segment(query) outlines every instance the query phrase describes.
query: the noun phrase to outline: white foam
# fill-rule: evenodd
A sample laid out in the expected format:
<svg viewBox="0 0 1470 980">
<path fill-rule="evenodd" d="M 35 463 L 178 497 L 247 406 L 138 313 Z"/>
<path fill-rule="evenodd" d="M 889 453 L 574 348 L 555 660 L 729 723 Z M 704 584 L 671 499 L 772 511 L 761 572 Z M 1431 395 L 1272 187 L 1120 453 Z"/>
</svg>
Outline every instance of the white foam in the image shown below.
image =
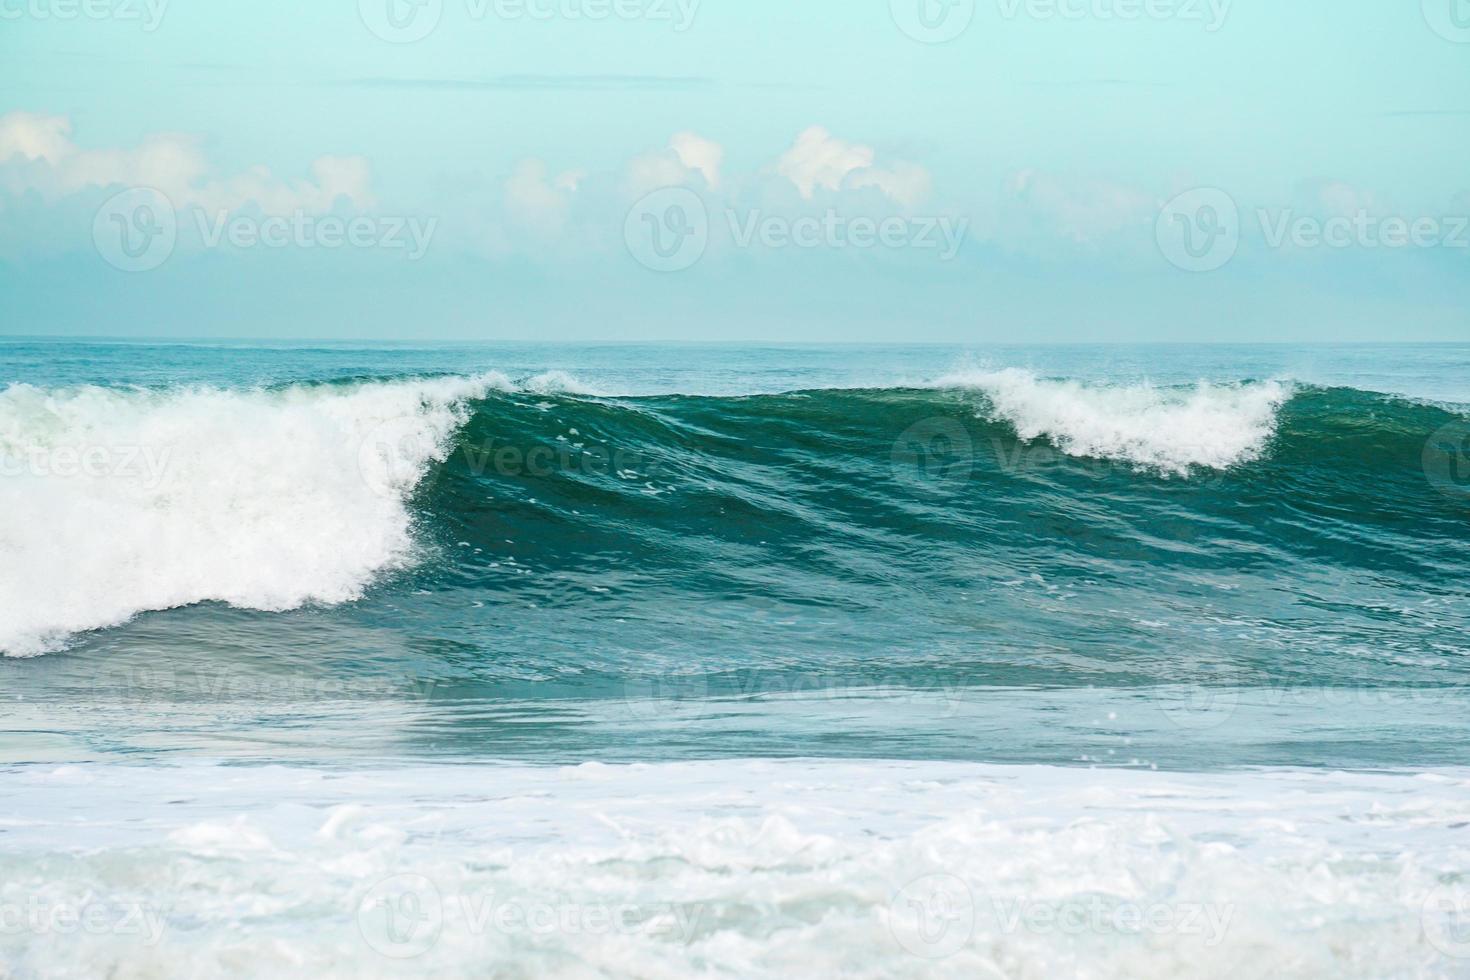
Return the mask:
<svg viewBox="0 0 1470 980">
<path fill-rule="evenodd" d="M 1012 368 L 996 371 L 969 371 L 948 375 L 936 382 L 937 386 L 978 388 L 990 399 L 992 417 L 1009 422 L 1023 440 L 1045 437 L 1065 454 L 1120 460 L 1163 473 L 1187 476 L 1192 466 L 1222 470 L 1257 458 L 1275 430 L 1277 410 L 1292 394 L 1289 385 L 1276 381 L 1240 384 L 1200 382 L 1193 387 L 1158 387 L 1145 383 L 1126 386 L 1089 385 L 1077 381 L 1040 379 L 1030 371 Z"/>
<path fill-rule="evenodd" d="M 91 784 L 56 782 L 25 766 L 0 776 L 0 790 L 18 816 L 0 856 L 0 907 L 12 911 L 0 938 L 0 959 L 25 976 L 169 976 L 185 964 L 198 976 L 449 976 L 770 977 L 807 976 L 1041 978 L 1462 976 L 1469 954 L 1464 824 L 1470 817 L 1470 773 L 1460 769 L 1425 775 L 1287 770 L 1195 774 L 933 762 L 732 760 L 623 766 L 464 765 L 332 770 L 314 768 L 93 765 Z M 85 912 L 117 929 L 57 932 L 53 911 Z"/>
<path fill-rule="evenodd" d="M 466 401 L 510 384 L 502 375 L 262 390 L 126 391 L 88 387 L 52 391 L 19 384 L 0 392 L 0 653 L 15 657 L 59 650 L 74 633 L 121 624 L 138 613 L 215 600 L 250 609 L 282 611 L 313 602 L 338 603 L 357 598 L 376 573 L 409 560 L 413 547 L 408 499 L 433 460 L 443 460 L 453 431 L 466 419 Z"/>
<path fill-rule="evenodd" d="M 553 369 L 534 376 L 521 383 L 526 390 L 542 394 L 570 394 L 597 397 L 605 395 L 604 391 L 594 387 L 567 372 Z"/>
</svg>

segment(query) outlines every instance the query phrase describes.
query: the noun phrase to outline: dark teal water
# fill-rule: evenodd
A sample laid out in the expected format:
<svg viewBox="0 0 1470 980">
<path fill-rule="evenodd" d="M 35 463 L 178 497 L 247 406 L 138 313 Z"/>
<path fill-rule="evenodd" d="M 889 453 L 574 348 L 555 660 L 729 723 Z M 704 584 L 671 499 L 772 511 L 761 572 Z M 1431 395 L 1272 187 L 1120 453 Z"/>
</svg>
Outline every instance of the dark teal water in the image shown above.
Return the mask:
<svg viewBox="0 0 1470 980">
<path fill-rule="evenodd" d="M 0 342 L 0 447 L 8 456 L 0 521 L 0 636 L 11 638 L 0 672 L 7 709 L 0 754 L 13 761 L 200 756 L 321 762 L 409 757 L 570 762 L 788 756 L 1107 764 L 1162 767 L 1466 765 L 1470 664 L 1470 427 L 1470 348 L 856 348 L 260 347 Z M 60 446 L 167 454 L 168 472 L 148 481 L 129 471 L 59 475 Z M 412 471 L 375 496 L 362 461 L 384 447 Z M 496 383 L 442 398 L 427 392 L 493 371 Z M 26 567 L 75 570 L 44 589 Z M 343 557 L 382 540 L 381 561 Z M 429 430 L 433 454 L 405 445 Z M 136 593 L 135 608 L 97 611 Z"/>
</svg>

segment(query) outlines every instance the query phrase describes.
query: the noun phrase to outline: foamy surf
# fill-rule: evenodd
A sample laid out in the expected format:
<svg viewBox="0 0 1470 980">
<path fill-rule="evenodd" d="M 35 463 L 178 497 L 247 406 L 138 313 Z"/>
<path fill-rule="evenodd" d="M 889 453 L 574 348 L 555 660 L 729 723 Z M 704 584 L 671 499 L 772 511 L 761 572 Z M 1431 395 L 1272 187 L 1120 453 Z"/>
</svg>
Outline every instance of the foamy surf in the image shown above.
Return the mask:
<svg viewBox="0 0 1470 980">
<path fill-rule="evenodd" d="M 1460 976 L 1470 949 L 1461 928 L 1468 773 L 1338 773 L 1288 769 L 1239 773 L 1180 773 L 892 761 L 733 760 L 627 766 L 466 765 L 365 770 L 286 767 L 140 766 L 30 767 L 11 776 L 11 789 L 26 796 L 25 817 L 11 822 L 0 870 L 0 902 L 41 933 L 57 910 L 81 910 L 114 929 L 41 935 L 0 931 L 0 953 L 26 976 L 147 975 L 184 961 L 200 976 L 505 976 L 1051 978 Z M 84 822 L 68 819 L 102 797 L 110 807 Z"/>
<path fill-rule="evenodd" d="M 1107 458 L 1172 475 L 1187 475 L 1193 466 L 1221 470 L 1258 458 L 1275 430 L 1277 411 L 1291 395 L 1290 385 L 1276 381 L 1234 384 L 1201 382 L 1192 387 L 1158 387 L 1145 383 L 1129 385 L 1091 385 L 1072 380 L 1046 380 L 1026 370 L 1013 368 L 996 371 L 972 371 L 946 375 L 936 385 L 979 389 L 990 401 L 990 418 L 1010 423 L 1023 440 L 1045 438 L 1067 455 Z"/>
<path fill-rule="evenodd" d="M 26 657 L 60 649 L 75 633 L 118 625 L 141 613 L 215 600 L 248 609 L 282 611 L 313 602 L 337 603 L 357 598 L 376 573 L 408 560 L 413 549 L 408 499 L 431 463 L 445 457 L 451 436 L 467 417 L 467 401 L 511 384 L 500 374 L 473 377 L 260 390 L 180 389 L 160 392 L 86 387 L 50 391 L 22 384 L 0 391 L 0 625 L 0 654 Z"/>
</svg>

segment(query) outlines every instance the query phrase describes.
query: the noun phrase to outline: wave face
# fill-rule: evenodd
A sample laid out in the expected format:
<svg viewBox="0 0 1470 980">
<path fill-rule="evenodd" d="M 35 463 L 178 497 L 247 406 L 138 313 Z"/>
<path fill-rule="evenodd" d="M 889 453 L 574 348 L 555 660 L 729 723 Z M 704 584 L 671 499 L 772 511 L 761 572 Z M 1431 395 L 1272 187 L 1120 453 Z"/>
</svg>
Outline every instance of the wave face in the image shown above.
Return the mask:
<svg viewBox="0 0 1470 980">
<path fill-rule="evenodd" d="M 709 672 L 738 668 L 760 649 L 788 664 L 877 659 L 1026 684 L 1178 678 L 1203 651 L 1230 647 L 1232 668 L 1306 672 L 1356 668 L 1437 676 L 1463 654 L 1468 557 L 1443 543 L 1463 538 L 1467 509 L 1451 458 L 1431 467 L 1434 433 L 1454 430 L 1462 416 L 1442 407 L 1348 389 L 1261 382 L 1107 386 L 1007 370 L 953 375 L 932 386 L 731 396 L 606 397 L 564 373 L 353 381 L 258 388 L 117 389 L 15 385 L 1 393 L 0 651 L 22 657 L 52 652 L 143 613 L 209 603 L 270 612 L 346 605 L 376 629 L 391 617 L 450 644 L 479 671 L 537 678 L 551 671 L 665 669 L 692 656 Z M 553 610 L 567 623 L 620 625 L 597 643 L 548 642 L 541 617 Z M 517 646 L 516 657 L 475 657 L 490 629 Z"/>
</svg>

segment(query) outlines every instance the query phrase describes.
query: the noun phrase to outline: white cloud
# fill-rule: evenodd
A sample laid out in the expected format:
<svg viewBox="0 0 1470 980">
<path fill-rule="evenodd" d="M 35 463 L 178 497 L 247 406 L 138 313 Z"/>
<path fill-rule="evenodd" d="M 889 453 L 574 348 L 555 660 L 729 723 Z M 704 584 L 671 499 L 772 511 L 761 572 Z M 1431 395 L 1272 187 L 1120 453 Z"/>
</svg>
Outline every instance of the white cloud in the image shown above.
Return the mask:
<svg viewBox="0 0 1470 980">
<path fill-rule="evenodd" d="M 49 117 L 23 112 L 13 112 L 0 118 L 0 162 L 6 162 L 16 155 L 26 159 L 39 159 L 57 163 L 68 151 L 70 144 L 70 122 L 64 117 Z"/>
<path fill-rule="evenodd" d="M 676 154 L 668 149 L 641 154 L 628 163 L 627 186 L 631 194 L 639 195 L 662 188 L 688 184 L 695 172 L 682 163 Z"/>
<path fill-rule="evenodd" d="M 804 198 L 811 199 L 818 188 L 834 191 L 875 187 L 895 201 L 906 206 L 916 204 L 928 194 L 931 184 L 928 172 L 920 165 L 901 162 L 888 169 L 874 167 L 875 152 L 871 147 L 850 143 L 833 136 L 823 126 L 812 126 L 800 133 L 791 147 L 781 156 L 776 165 L 776 172 L 791 181 Z"/>
<path fill-rule="evenodd" d="M 904 206 L 913 206 L 928 196 L 932 186 L 932 181 L 927 170 L 916 164 L 901 162 L 889 170 L 870 168 L 855 172 L 849 182 L 852 188 L 876 187 L 891 199 Z"/>
<path fill-rule="evenodd" d="M 52 200 L 91 187 L 127 186 L 155 188 L 168 196 L 176 207 L 195 206 L 211 211 L 235 210 L 252 203 L 268 214 L 328 211 L 339 197 L 346 197 L 357 209 L 372 207 L 369 167 L 362 157 L 321 156 L 311 165 L 311 179 L 288 181 L 276 178 L 266 166 L 255 166 L 241 173 L 222 177 L 211 177 L 209 163 L 194 137 L 178 134 L 152 134 L 134 148 L 83 149 L 71 140 L 71 122 L 65 117 L 15 112 L 0 117 L 0 186 L 12 191 L 35 191 Z"/>
<path fill-rule="evenodd" d="M 720 182 L 719 170 L 724 156 L 724 149 L 720 144 L 687 131 L 676 134 L 672 137 L 669 145 L 684 166 L 701 173 L 710 189 L 718 189 Z"/>
<path fill-rule="evenodd" d="M 583 171 L 567 171 L 553 178 L 546 163 L 540 159 L 530 158 L 521 161 L 504 183 L 504 199 L 508 212 L 522 224 L 540 232 L 549 234 L 558 231 L 564 223 L 570 206 L 571 196 L 585 175 Z"/>
<path fill-rule="evenodd" d="M 1079 243 L 1085 243 L 1129 226 L 1150 221 L 1157 214 L 1158 202 L 1156 198 L 1130 187 L 1096 179 L 1072 179 L 1034 170 L 1023 170 L 1012 175 L 1007 188 L 1011 195 L 1048 221 L 1058 233 Z"/>
<path fill-rule="evenodd" d="M 627 187 L 635 196 L 666 187 L 689 185 L 697 173 L 711 190 L 718 189 L 720 182 L 720 167 L 725 152 L 721 145 L 691 132 L 686 131 L 674 135 L 665 149 L 642 154 L 632 159 L 628 166 Z"/>
</svg>

